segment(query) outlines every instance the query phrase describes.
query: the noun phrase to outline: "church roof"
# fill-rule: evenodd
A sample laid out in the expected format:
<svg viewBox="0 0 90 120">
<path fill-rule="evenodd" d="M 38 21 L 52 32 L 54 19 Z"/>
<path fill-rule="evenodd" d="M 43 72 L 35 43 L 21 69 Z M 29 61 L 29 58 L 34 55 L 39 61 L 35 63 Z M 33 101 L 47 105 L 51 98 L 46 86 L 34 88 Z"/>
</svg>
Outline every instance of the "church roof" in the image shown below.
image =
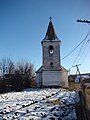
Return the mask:
<svg viewBox="0 0 90 120">
<path fill-rule="evenodd" d="M 68 72 L 68 70 L 62 66 L 61 67 L 60 69 L 54 69 L 56 68 L 52 69 L 49 68 L 45 70 L 49 71 L 61 71 L 62 69 L 63 72 L 66 71 Z M 43 64 L 36 72 L 36 73 L 40 73 L 44 70 L 46 69 L 43 68 Z"/>
<path fill-rule="evenodd" d="M 58 39 L 58 38 L 55 32 L 51 19 L 50 20 L 46 34 L 45 38 L 43 39 L 46 40 L 51 40 Z"/>
</svg>

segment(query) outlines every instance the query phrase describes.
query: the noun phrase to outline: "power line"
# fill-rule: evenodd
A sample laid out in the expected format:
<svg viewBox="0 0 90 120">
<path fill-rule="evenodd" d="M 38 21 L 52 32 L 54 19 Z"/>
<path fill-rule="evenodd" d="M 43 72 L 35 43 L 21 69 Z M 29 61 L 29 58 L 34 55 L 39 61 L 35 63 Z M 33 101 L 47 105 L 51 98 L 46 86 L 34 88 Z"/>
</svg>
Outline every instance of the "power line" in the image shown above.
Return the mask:
<svg viewBox="0 0 90 120">
<path fill-rule="evenodd" d="M 80 43 L 84 42 L 76 58 L 74 61 L 75 63 L 77 59 L 82 50 L 82 48 L 84 45 L 85 41 L 83 40 L 87 40 L 86 39 L 90 33 L 89 34 L 90 28 L 89 31 L 88 31 L 86 36 Z M 88 20 L 77 20 L 77 22 L 81 22 L 86 23 L 90 25 L 90 21 Z M 82 64 L 86 58 L 87 55 L 89 51 L 88 51 L 85 57 L 84 58 Z M 84 52 L 85 52 L 86 48 L 85 46 L 83 53 L 82 52 L 82 56 Z M 86 47 L 86 45 L 89 41 L 90 39 L 88 39 L 85 45 Z M 77 66 L 76 64 L 77 70 L 80 70 L 78 68 L 78 64 Z M 64 58 L 67 57 L 66 55 Z M 73 52 L 72 50 L 71 53 Z M 79 45 L 80 45 L 80 44 L 79 43 Z M 76 45 L 76 47 L 77 47 L 77 46 Z"/>
<path fill-rule="evenodd" d="M 81 41 L 73 50 L 64 57 L 60 60 L 63 60 L 76 50 L 81 44 L 83 41 Z"/>
<path fill-rule="evenodd" d="M 85 41 L 83 43 L 76 58 L 75 59 L 72 65 L 74 65 L 76 61 L 78 62 L 83 54 L 83 55 L 86 49 L 88 44 L 88 45 L 89 39 L 87 40 L 86 44 Z M 85 49 L 83 50 L 83 48 Z M 79 60 L 77 61 L 77 59 Z M 83 50 L 83 53 L 82 50 Z M 82 54 L 81 53 L 82 52 Z M 81 56 L 80 55 L 81 54 Z M 85 44 L 85 45 L 84 44 Z M 79 58 L 79 59 L 78 58 Z"/>
<path fill-rule="evenodd" d="M 90 33 L 90 28 L 89 31 L 88 31 L 86 36 L 85 37 L 74 49 L 61 59 L 62 60 L 64 60 L 66 58 L 78 48 L 82 43 L 86 40 Z"/>
<path fill-rule="evenodd" d="M 90 39 L 88 39 L 85 45 L 85 47 L 82 54 L 81 55 L 79 59 L 76 64 L 77 64 L 81 57 L 84 53 L 87 47 L 87 45 L 89 45 L 88 50 L 87 48 L 86 54 L 83 59 L 80 65 L 82 65 L 87 56 L 89 52 L 90 46 L 89 41 L 90 43 Z M 74 66 L 72 64 L 72 67 L 70 69 Z M 74 62 L 74 64 L 75 64 L 75 63 Z M 72 71 L 73 73 L 73 70 Z"/>
<path fill-rule="evenodd" d="M 77 62 L 79 61 L 85 52 L 87 48 L 88 44 L 89 46 L 89 41 L 90 39 L 88 39 L 86 43 L 83 51 Z M 90 49 L 90 48 L 89 47 L 89 49 Z M 88 51 L 87 50 L 87 52 L 88 52 Z M 87 54 L 87 53 L 86 52 L 86 54 Z"/>
<path fill-rule="evenodd" d="M 84 41 L 80 49 L 78 54 L 73 63 L 73 65 L 74 65 L 78 58 L 81 52 L 84 45 L 85 41 Z"/>
<path fill-rule="evenodd" d="M 81 64 L 83 64 L 83 63 L 85 60 L 89 52 L 90 48 L 90 43 L 89 46 L 87 50 L 86 54 Z M 90 41 L 89 40 L 89 42 L 90 42 Z"/>
</svg>

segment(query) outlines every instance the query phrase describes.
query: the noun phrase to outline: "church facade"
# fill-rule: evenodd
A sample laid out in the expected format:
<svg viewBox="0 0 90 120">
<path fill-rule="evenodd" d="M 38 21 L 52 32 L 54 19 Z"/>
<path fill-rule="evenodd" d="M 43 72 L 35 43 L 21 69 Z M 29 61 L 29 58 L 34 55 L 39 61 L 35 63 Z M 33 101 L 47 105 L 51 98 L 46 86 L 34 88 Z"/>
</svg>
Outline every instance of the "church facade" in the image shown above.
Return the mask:
<svg viewBox="0 0 90 120">
<path fill-rule="evenodd" d="M 36 72 L 36 83 L 37 87 L 60 87 L 58 86 L 68 87 L 68 71 L 61 65 L 60 54 L 60 48 L 61 40 L 59 40 L 56 34 L 51 20 L 50 20 L 47 30 L 45 37 L 41 42 L 42 48 L 42 65 Z"/>
</svg>

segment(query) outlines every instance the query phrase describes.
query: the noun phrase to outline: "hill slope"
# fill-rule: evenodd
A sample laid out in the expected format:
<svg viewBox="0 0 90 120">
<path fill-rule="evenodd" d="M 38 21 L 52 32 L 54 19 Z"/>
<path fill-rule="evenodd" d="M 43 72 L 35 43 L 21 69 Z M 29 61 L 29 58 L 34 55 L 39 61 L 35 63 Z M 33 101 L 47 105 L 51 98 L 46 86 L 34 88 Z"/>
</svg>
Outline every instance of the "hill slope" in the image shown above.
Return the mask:
<svg viewBox="0 0 90 120">
<path fill-rule="evenodd" d="M 7 119 L 11 120 L 11 119 L 28 120 L 51 120 L 49 119 L 56 120 L 76 120 L 75 105 L 79 100 L 78 94 L 74 91 L 72 92 L 67 90 L 61 89 L 52 89 L 46 88 L 48 89 L 28 89 L 21 92 L 15 92 L 3 94 L 0 95 L 0 120 Z"/>
</svg>

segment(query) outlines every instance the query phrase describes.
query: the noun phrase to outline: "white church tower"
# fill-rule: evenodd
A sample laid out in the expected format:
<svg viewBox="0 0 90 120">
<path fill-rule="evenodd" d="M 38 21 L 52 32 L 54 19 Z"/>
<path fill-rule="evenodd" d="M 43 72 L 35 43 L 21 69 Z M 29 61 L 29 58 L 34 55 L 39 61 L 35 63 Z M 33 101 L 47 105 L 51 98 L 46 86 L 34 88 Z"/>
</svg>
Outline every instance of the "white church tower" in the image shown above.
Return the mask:
<svg viewBox="0 0 90 120">
<path fill-rule="evenodd" d="M 36 81 L 37 87 L 57 87 L 61 86 L 68 87 L 68 72 L 65 68 L 61 66 L 60 55 L 60 48 L 61 40 L 59 40 L 55 32 L 51 19 L 50 20 L 46 34 L 44 39 L 43 40 L 42 42 L 41 40 L 42 48 L 42 65 L 36 72 Z"/>
</svg>

